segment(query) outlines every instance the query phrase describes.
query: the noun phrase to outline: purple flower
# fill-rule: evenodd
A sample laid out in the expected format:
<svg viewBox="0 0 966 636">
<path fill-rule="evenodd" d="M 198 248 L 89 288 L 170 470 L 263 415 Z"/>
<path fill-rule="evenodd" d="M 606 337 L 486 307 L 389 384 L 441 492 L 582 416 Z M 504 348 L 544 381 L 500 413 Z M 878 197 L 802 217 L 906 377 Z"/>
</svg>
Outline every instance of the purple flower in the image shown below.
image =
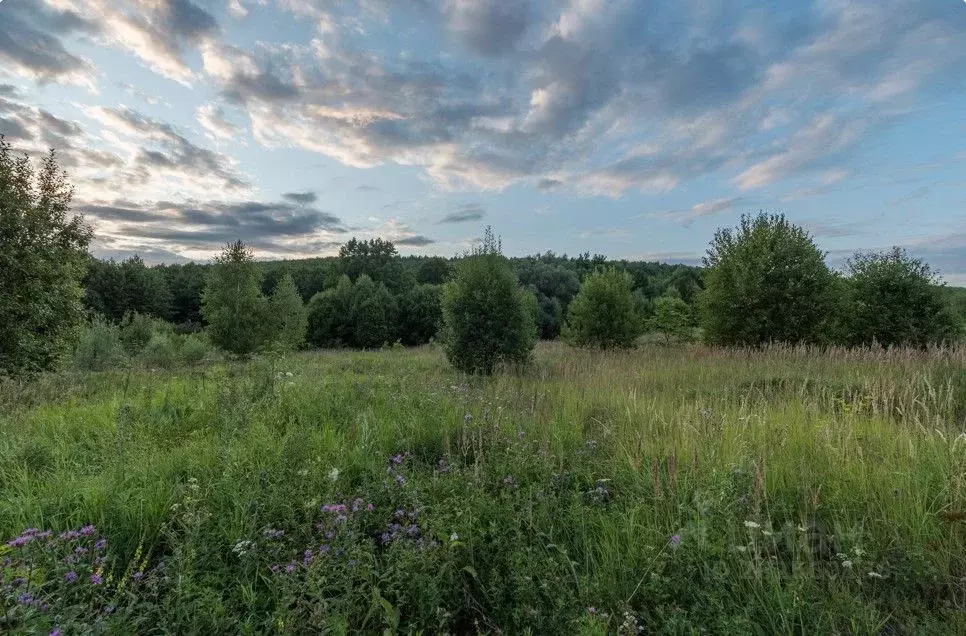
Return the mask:
<svg viewBox="0 0 966 636">
<path fill-rule="evenodd" d="M 59 628 L 54 628 L 49 634 L 49 636 L 63 636 L 63 631 Z"/>
<path fill-rule="evenodd" d="M 594 615 L 598 612 L 597 611 L 596 607 L 592 606 L 589 606 L 587 609 L 588 613 L 592 615 Z"/>
<path fill-rule="evenodd" d="M 675 534 L 670 537 L 669 542 L 672 547 L 676 548 L 681 544 L 682 538 L 680 534 Z"/>
<path fill-rule="evenodd" d="M 411 525 L 410 525 L 406 532 L 410 535 L 415 535 L 419 534 L 420 530 L 419 526 L 415 524 Z"/>
<path fill-rule="evenodd" d="M 370 504 L 367 504 L 367 511 L 372 511 L 376 508 L 375 507 L 372 503 L 368 503 Z"/>
<path fill-rule="evenodd" d="M 75 548 L 74 553 L 78 555 L 82 555 L 87 553 L 88 552 L 87 548 L 86 548 L 82 546 L 79 546 Z"/>
<path fill-rule="evenodd" d="M 16 577 L 13 582 L 13 586 L 14 588 L 18 588 L 26 584 L 26 579 L 22 577 Z"/>
<path fill-rule="evenodd" d="M 8 541 L 7 545 L 14 548 L 23 546 L 32 541 L 34 537 L 31 535 L 22 535 Z"/>
<path fill-rule="evenodd" d="M 78 531 L 71 530 L 60 534 L 58 538 L 65 541 L 70 541 L 75 539 L 82 535 Z"/>
<path fill-rule="evenodd" d="M 28 605 L 33 603 L 34 599 L 32 595 L 28 593 L 23 593 L 18 598 L 18 602 L 23 605 Z"/>
<path fill-rule="evenodd" d="M 391 461 L 393 464 L 400 465 L 403 463 L 404 459 L 404 454 L 398 454 L 391 457 Z"/>
<path fill-rule="evenodd" d="M 407 479 L 402 475 L 397 473 L 396 475 L 395 473 L 395 479 L 398 485 L 403 486 L 407 483 Z"/>
<path fill-rule="evenodd" d="M 107 540 L 105 539 L 99 539 L 95 544 L 95 548 L 100 551 L 106 549 L 107 545 Z"/>
<path fill-rule="evenodd" d="M 364 499 L 358 498 L 353 501 L 352 507 L 352 511 L 354 512 L 358 512 L 362 507 L 364 503 Z"/>
<path fill-rule="evenodd" d="M 92 584 L 97 585 L 101 585 L 103 582 L 103 577 L 99 574 L 97 573 L 93 573 L 95 574 L 92 574 L 90 579 Z"/>
<path fill-rule="evenodd" d="M 69 571 L 65 576 L 65 581 L 69 583 L 73 583 L 77 581 L 78 578 L 78 574 L 74 571 Z"/>
<path fill-rule="evenodd" d="M 270 570 L 273 574 L 277 574 L 279 573 L 281 569 L 279 565 L 277 564 L 272 564 L 274 565 L 270 566 Z"/>
<path fill-rule="evenodd" d="M 132 579 L 135 581 L 139 581 L 143 579 L 144 575 L 145 574 L 141 571 L 137 571 L 132 575 Z"/>
<path fill-rule="evenodd" d="M 285 569 L 286 573 L 290 574 L 294 572 L 297 568 L 297 564 L 293 561 L 286 565 Z"/>
<path fill-rule="evenodd" d="M 81 535 L 88 536 L 93 535 L 96 531 L 96 526 L 89 524 L 82 527 L 79 531 Z"/>
</svg>

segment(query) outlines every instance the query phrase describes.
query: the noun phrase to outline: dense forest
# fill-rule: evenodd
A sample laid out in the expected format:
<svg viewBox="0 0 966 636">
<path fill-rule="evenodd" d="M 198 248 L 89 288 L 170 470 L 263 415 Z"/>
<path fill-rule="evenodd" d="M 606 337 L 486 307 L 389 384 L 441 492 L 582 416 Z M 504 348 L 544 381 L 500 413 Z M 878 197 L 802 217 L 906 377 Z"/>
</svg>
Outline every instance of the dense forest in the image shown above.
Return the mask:
<svg viewBox="0 0 966 636">
<path fill-rule="evenodd" d="M 323 291 L 335 289 L 343 275 L 355 284 L 361 276 L 368 276 L 378 289 L 384 287 L 400 312 L 413 304 L 415 297 L 432 297 L 433 289 L 449 280 L 456 259 L 398 255 L 392 243 L 378 239 L 374 241 L 349 241 L 338 256 L 286 261 L 260 261 L 263 293 L 268 297 L 274 292 L 277 282 L 287 275 L 291 276 L 300 295 L 306 303 Z M 601 255 L 582 254 L 575 257 L 549 253 L 508 259 L 520 282 L 536 295 L 539 307 L 540 336 L 549 340 L 559 335 L 569 303 L 579 291 L 581 282 L 588 274 L 602 267 L 617 266 L 630 274 L 639 308 L 645 317 L 653 313 L 653 302 L 664 296 L 678 297 L 691 306 L 703 286 L 703 269 L 687 265 L 609 260 Z M 130 313 L 149 315 L 172 322 L 183 332 L 197 331 L 202 325 L 202 294 L 211 265 L 194 263 L 148 266 L 137 256 L 121 261 L 92 259 L 84 284 L 86 308 L 114 322 L 119 322 Z M 409 338 L 401 334 L 400 339 L 409 345 L 421 338 Z"/>
</svg>

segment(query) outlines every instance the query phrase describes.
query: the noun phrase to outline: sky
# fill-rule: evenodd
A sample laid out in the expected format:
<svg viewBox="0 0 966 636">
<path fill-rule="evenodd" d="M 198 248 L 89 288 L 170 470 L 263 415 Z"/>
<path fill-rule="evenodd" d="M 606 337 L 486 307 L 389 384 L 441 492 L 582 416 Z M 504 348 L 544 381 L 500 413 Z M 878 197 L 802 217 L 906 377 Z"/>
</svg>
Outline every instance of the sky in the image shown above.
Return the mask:
<svg viewBox="0 0 966 636">
<path fill-rule="evenodd" d="M 119 259 L 138 253 L 148 262 L 208 261 L 230 240 L 243 239 L 263 258 L 296 258 L 334 254 L 349 237 L 390 239 L 403 254 L 456 255 L 491 224 L 510 255 L 592 252 L 619 258 L 699 263 L 716 228 L 735 224 L 742 214 L 779 211 L 808 229 L 836 267 L 853 252 L 901 246 L 930 263 L 949 283 L 966 285 L 966 3 L 961 0 L 826 0 L 764 3 L 741 0 L 60 0 L 0 0 L 0 131 L 16 149 L 36 155 L 54 147 L 75 186 L 74 206 L 95 228 L 94 254 Z"/>
</svg>

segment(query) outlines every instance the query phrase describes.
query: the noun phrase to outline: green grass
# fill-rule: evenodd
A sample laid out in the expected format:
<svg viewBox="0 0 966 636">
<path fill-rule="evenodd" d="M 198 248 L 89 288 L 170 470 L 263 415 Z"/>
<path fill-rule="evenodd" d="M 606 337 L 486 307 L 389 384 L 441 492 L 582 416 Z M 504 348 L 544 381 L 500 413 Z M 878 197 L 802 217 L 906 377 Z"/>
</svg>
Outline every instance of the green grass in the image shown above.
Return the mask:
<svg viewBox="0 0 966 636">
<path fill-rule="evenodd" d="M 63 564 L 63 541 L 6 549 L 1 631 L 95 633 L 509 633 L 923 634 L 966 634 L 966 350 L 825 352 L 785 348 L 745 351 L 649 346 L 631 352 L 599 353 L 542 344 L 530 371 L 469 379 L 450 371 L 438 349 L 314 353 L 184 370 L 46 376 L 33 384 L 0 386 L 0 530 L 10 539 L 28 527 L 61 531 L 91 523 L 109 541 L 104 565 Z M 63 581 L 69 567 L 102 572 L 104 584 Z M 51 605 L 47 610 L 17 601 L 24 588 Z M 321 506 L 348 501 L 345 522 Z M 402 528 L 385 544 L 381 536 L 397 521 Z M 314 550 L 310 566 L 301 565 L 306 548 Z"/>
</svg>

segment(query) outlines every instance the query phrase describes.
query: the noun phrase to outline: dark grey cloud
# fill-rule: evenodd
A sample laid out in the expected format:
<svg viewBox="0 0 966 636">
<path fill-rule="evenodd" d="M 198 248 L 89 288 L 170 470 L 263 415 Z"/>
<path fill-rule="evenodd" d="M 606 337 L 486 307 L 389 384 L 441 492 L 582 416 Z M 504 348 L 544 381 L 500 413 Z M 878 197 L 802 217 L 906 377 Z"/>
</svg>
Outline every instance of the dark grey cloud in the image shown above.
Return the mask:
<svg viewBox="0 0 966 636">
<path fill-rule="evenodd" d="M 86 74 L 90 73 L 90 67 L 83 59 L 67 51 L 58 36 L 43 30 L 29 20 L 31 9 L 27 10 L 21 9 L 17 3 L 9 2 L 0 7 L 0 64 L 14 70 L 16 74 L 36 77 L 39 81 L 54 81 L 73 75 Z M 32 3 L 26 3 L 25 7 L 33 7 Z"/>
<path fill-rule="evenodd" d="M 407 246 L 414 246 L 419 247 L 429 245 L 435 243 L 435 240 L 422 235 L 416 235 L 397 239 L 396 238 L 393 242 L 398 245 Z"/>
<path fill-rule="evenodd" d="M 439 223 L 444 224 L 455 224 L 481 220 L 485 215 L 485 210 L 480 204 L 476 203 L 462 205 L 458 210 L 449 213 L 440 219 Z"/>
<path fill-rule="evenodd" d="M 210 13 L 188 0 L 167 0 L 162 10 L 165 17 L 165 26 L 172 32 L 192 41 L 218 30 L 218 23 Z"/>
<path fill-rule="evenodd" d="M 481 55 L 492 56 L 510 53 L 526 30 L 531 12 L 530 3 L 525 0 L 448 0 L 446 8 L 446 13 L 448 28 L 470 51 Z"/>
<path fill-rule="evenodd" d="M 540 190 L 550 190 L 558 187 L 563 185 L 563 181 L 557 179 L 551 178 L 540 178 L 537 183 L 537 188 Z"/>
<path fill-rule="evenodd" d="M 108 203 L 87 203 L 76 207 L 79 211 L 95 221 L 107 221 L 113 224 L 112 236 L 128 239 L 158 241 L 185 249 L 210 249 L 234 240 L 242 240 L 254 247 L 271 251 L 292 251 L 294 242 L 318 240 L 317 234 L 339 234 L 347 231 L 340 218 L 328 212 L 288 202 L 174 202 L 160 201 L 148 204 L 142 204 L 126 201 L 116 201 Z"/>
<path fill-rule="evenodd" d="M 309 190 L 304 192 L 291 192 L 282 194 L 283 198 L 294 203 L 304 205 L 314 203 L 317 199 L 317 194 Z"/>
</svg>

